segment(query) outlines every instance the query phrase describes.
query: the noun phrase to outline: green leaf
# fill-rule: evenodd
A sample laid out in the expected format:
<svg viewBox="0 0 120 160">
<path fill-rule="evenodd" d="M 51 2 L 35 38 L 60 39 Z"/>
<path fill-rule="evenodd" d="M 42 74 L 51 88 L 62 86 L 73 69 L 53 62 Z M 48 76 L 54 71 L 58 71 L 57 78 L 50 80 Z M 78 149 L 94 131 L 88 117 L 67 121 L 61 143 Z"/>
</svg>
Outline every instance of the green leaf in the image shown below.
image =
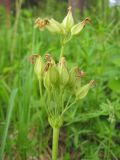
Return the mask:
<svg viewBox="0 0 120 160">
<path fill-rule="evenodd" d="M 115 92 L 120 93 L 120 79 L 114 79 L 110 81 L 108 85 L 110 89 L 111 89 Z"/>
</svg>

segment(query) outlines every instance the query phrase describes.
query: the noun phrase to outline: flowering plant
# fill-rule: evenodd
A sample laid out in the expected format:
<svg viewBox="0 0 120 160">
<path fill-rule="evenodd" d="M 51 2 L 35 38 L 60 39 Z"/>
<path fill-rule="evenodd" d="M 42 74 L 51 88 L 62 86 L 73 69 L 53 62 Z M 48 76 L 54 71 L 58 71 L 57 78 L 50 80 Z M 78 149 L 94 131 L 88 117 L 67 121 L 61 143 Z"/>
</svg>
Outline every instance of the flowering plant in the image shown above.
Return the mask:
<svg viewBox="0 0 120 160">
<path fill-rule="evenodd" d="M 39 55 L 35 55 L 36 59 L 35 63 L 34 70 L 39 82 L 40 86 L 40 94 L 41 96 L 46 95 L 46 111 L 48 115 L 48 119 L 49 123 L 53 129 L 53 141 L 52 156 L 52 160 L 57 160 L 59 132 L 64 120 L 64 114 L 79 100 L 83 99 L 87 94 L 89 90 L 94 83 L 94 80 L 92 80 L 87 84 L 82 86 L 81 84 L 81 80 L 84 76 L 84 72 L 77 66 L 74 66 L 72 69 L 68 68 L 67 63 L 65 57 L 63 57 L 65 44 L 69 42 L 74 36 L 79 35 L 81 31 L 88 22 L 90 22 L 90 19 L 88 18 L 77 24 L 74 24 L 73 15 L 72 17 L 71 7 L 69 7 L 67 16 L 64 18 L 62 24 L 57 21 L 53 19 L 47 19 L 49 18 L 42 19 L 38 18 L 35 22 L 35 27 L 37 27 L 41 30 L 42 30 L 46 29 L 52 33 L 61 35 L 61 49 L 60 58 L 58 63 L 56 63 L 52 56 L 50 54 L 46 54 L 45 57 L 46 61 Z"/>
</svg>

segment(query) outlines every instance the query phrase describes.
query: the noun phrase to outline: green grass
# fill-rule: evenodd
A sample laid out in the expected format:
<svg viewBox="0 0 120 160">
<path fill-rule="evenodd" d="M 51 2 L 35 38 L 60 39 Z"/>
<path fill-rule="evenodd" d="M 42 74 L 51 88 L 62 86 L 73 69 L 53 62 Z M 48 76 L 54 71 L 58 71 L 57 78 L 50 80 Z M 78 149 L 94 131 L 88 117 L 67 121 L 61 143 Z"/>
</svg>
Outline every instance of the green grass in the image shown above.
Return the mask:
<svg viewBox="0 0 120 160">
<path fill-rule="evenodd" d="M 73 66 L 75 64 L 79 64 L 80 68 L 86 72 L 86 77 L 84 78 L 86 82 L 91 79 L 96 79 L 96 85 L 92 90 L 84 101 L 81 101 L 68 112 L 65 117 L 64 127 L 62 128 L 60 136 L 60 152 L 65 152 L 64 157 L 65 160 L 75 159 L 78 160 L 107 160 L 120 159 L 120 144 L 119 146 L 120 136 L 119 130 L 120 124 L 120 57 L 119 52 L 120 48 L 119 41 L 119 31 L 120 23 L 118 18 L 120 17 L 120 11 L 119 9 L 111 11 L 109 8 L 105 16 L 99 11 L 97 16 L 95 13 L 95 8 L 92 12 L 86 11 L 83 18 L 89 16 L 92 18 L 92 25 L 87 26 L 77 39 L 75 39 L 66 46 L 65 51 L 65 55 L 69 66 Z M 31 10 L 22 10 L 21 15 L 19 18 L 17 31 L 15 39 L 15 45 L 13 51 L 11 48 L 13 41 L 13 35 L 14 17 L 11 15 L 11 25 L 6 25 L 6 15 L 3 11 L 1 18 L 2 23 L 0 31 L 0 109 L 0 144 L 2 151 L 6 157 L 25 160 L 32 156 L 38 157 L 41 156 L 49 156 L 51 147 L 52 138 L 51 130 L 48 124 L 47 116 L 45 110 L 43 99 L 39 99 L 39 92 L 38 83 L 33 71 L 33 66 L 29 63 L 28 58 L 32 53 L 38 53 L 44 56 L 45 53 L 50 53 L 58 60 L 60 50 L 59 49 L 59 37 L 55 37 L 47 32 L 41 32 L 33 27 L 35 18 L 31 15 Z M 14 100 L 14 88 L 17 88 L 18 92 Z M 12 113 L 8 110 L 12 107 L 14 102 L 14 107 Z M 12 53 L 13 59 L 10 58 Z M 56 14 L 60 15 L 60 12 Z M 9 118 L 7 116 L 11 114 Z"/>
<path fill-rule="evenodd" d="M 4 157 L 4 152 L 6 141 L 8 131 L 8 127 L 9 127 L 12 114 L 12 112 L 14 104 L 15 98 L 17 91 L 18 90 L 13 90 L 11 94 L 10 100 L 7 113 L 8 113 L 6 118 L 4 131 L 2 141 L 0 153 L 0 159 L 3 159 Z"/>
</svg>

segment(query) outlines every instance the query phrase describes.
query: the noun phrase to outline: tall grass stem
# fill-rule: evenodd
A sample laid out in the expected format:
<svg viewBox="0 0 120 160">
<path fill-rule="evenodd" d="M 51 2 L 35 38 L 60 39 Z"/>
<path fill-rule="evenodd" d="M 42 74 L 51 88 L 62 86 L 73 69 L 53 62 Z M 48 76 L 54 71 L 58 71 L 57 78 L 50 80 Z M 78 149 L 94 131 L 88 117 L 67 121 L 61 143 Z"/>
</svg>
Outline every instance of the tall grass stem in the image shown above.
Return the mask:
<svg viewBox="0 0 120 160">
<path fill-rule="evenodd" d="M 15 97 L 17 93 L 17 89 L 14 89 L 11 94 L 11 95 L 8 108 L 7 116 L 5 124 L 5 127 L 3 133 L 2 142 L 0 150 L 0 160 L 3 160 L 4 158 L 4 152 L 6 141 L 7 136 L 8 132 L 8 129 L 9 127 L 12 114 L 12 112 L 14 105 Z"/>
<path fill-rule="evenodd" d="M 10 59 L 11 57 L 11 62 L 14 58 L 14 54 L 16 53 L 14 53 L 16 48 L 17 36 L 18 27 L 19 21 L 20 16 L 21 12 L 22 0 L 16 0 L 16 17 L 13 29 L 13 32 L 12 41 L 10 55 L 11 53 L 10 57 L 11 55 Z"/>
</svg>

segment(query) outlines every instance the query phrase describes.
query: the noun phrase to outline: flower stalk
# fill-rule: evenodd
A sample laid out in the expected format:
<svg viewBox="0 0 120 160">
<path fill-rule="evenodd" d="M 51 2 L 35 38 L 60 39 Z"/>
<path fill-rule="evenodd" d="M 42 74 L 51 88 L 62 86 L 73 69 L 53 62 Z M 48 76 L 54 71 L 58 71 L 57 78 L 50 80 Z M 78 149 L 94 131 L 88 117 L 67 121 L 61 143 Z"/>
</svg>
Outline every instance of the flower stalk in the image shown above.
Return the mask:
<svg viewBox="0 0 120 160">
<path fill-rule="evenodd" d="M 60 58 L 63 57 L 64 51 L 64 47 L 65 47 L 63 43 L 61 46 Z"/>
</svg>

